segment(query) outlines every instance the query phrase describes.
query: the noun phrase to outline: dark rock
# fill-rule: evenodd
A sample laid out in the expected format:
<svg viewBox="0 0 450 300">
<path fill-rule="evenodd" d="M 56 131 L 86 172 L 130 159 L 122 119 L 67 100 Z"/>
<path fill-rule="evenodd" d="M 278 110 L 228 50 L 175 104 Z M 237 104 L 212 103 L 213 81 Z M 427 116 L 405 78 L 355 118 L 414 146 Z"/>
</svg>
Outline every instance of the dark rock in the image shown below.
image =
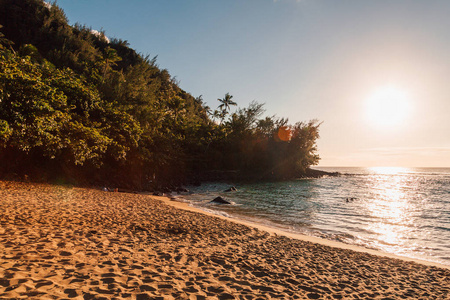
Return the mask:
<svg viewBox="0 0 450 300">
<path fill-rule="evenodd" d="M 223 198 L 219 196 L 217 197 L 210 202 L 210 203 L 225 204 L 233 204 L 230 201 L 226 200 Z"/>
<path fill-rule="evenodd" d="M 228 192 L 237 191 L 236 187 L 233 186 L 228 189 L 223 192 Z"/>
<path fill-rule="evenodd" d="M 178 193 L 184 193 L 182 192 L 186 193 L 189 193 L 189 190 L 185 188 L 179 187 L 176 189 L 177 194 Z"/>
<path fill-rule="evenodd" d="M 155 191 L 155 193 L 154 191 L 152 195 L 157 196 L 163 196 L 163 193 L 158 191 Z"/>
<path fill-rule="evenodd" d="M 313 169 L 308 168 L 305 173 L 302 177 L 313 178 L 318 178 L 326 176 L 338 176 L 342 175 L 338 172 L 329 172 Z"/>
<path fill-rule="evenodd" d="M 165 193 L 170 193 L 173 191 L 169 188 L 167 187 L 163 187 L 165 188 L 162 188 L 162 191 Z"/>
</svg>

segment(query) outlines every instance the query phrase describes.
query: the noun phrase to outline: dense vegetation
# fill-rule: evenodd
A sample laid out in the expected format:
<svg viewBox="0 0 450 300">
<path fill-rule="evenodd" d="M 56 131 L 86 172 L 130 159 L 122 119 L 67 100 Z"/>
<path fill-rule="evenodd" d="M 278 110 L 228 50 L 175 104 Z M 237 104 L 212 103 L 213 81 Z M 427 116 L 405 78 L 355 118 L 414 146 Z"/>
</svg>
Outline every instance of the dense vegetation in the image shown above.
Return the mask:
<svg viewBox="0 0 450 300">
<path fill-rule="evenodd" d="M 229 93 L 219 100 L 217 109 L 213 110 L 206 106 L 201 97 L 196 98 L 181 89 L 167 71 L 158 67 L 156 61 L 131 49 L 126 41 L 118 39 L 109 40 L 104 34 L 78 24 L 70 27 L 62 9 L 39 0 L 0 0 L 0 147 L 0 173 L 4 176 L 14 174 L 47 180 L 68 179 L 84 183 L 149 188 L 155 185 L 178 184 L 213 173 L 228 173 L 255 179 L 280 179 L 301 176 L 319 160 L 315 147 L 319 125 L 317 121 L 289 125 L 286 119 L 263 116 L 263 105 L 255 103 L 231 113 L 231 106 L 237 106 Z"/>
</svg>

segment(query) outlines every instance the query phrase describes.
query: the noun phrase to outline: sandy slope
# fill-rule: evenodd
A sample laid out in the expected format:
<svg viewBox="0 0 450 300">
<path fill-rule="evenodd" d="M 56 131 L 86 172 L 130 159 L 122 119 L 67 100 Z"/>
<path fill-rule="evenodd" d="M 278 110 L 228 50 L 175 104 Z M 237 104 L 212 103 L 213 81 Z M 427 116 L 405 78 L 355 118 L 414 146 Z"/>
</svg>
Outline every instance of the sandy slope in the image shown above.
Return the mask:
<svg viewBox="0 0 450 300">
<path fill-rule="evenodd" d="M 0 298 L 22 298 L 53 299 L 57 298 L 102 299 L 121 298 L 144 299 L 343 299 L 351 298 L 380 299 L 450 299 L 450 270 L 328 246 L 271 234 L 250 227 L 200 213 L 177 209 L 147 195 L 102 192 L 94 189 L 66 188 L 56 186 L 6 182 L 0 182 Z"/>
</svg>

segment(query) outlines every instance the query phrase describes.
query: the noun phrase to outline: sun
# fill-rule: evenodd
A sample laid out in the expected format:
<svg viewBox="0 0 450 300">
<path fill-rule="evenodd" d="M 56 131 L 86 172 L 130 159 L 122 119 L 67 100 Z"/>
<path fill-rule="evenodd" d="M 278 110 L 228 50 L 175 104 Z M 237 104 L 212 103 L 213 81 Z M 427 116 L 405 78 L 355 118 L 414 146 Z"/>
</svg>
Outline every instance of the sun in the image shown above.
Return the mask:
<svg viewBox="0 0 450 300">
<path fill-rule="evenodd" d="M 366 118 L 368 123 L 378 128 L 400 126 L 406 121 L 410 114 L 411 105 L 411 101 L 410 97 L 406 91 L 400 88 L 393 86 L 385 86 L 377 89 L 370 94 L 366 99 Z"/>
</svg>

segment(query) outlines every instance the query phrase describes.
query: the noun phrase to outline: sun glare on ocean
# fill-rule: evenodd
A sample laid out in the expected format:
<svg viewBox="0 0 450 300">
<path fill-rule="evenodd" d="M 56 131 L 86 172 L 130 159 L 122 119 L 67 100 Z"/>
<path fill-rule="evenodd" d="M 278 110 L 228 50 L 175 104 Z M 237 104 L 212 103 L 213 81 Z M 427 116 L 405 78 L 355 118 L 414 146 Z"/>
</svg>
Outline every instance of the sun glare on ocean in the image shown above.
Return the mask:
<svg viewBox="0 0 450 300">
<path fill-rule="evenodd" d="M 406 121 L 410 114 L 411 106 L 411 99 L 408 93 L 403 89 L 393 86 L 385 86 L 377 89 L 370 94 L 366 99 L 366 118 L 369 124 L 377 128 L 391 128 L 400 125 Z"/>
<path fill-rule="evenodd" d="M 403 173 L 409 172 L 410 170 L 409 168 L 401 167 L 370 167 L 369 170 L 377 174 L 394 175 L 398 174 Z"/>
</svg>

